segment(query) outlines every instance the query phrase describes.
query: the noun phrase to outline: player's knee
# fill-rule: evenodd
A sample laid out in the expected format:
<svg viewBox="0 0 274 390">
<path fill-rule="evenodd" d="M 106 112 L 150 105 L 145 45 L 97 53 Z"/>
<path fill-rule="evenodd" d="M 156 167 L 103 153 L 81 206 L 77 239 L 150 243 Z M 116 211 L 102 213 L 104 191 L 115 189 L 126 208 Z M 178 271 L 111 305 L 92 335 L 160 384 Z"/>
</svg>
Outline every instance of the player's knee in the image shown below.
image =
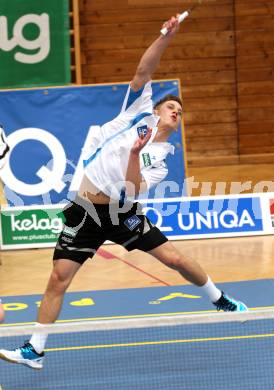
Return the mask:
<svg viewBox="0 0 274 390">
<path fill-rule="evenodd" d="M 48 289 L 52 291 L 59 292 L 65 292 L 69 285 L 71 279 L 65 274 L 59 270 L 55 269 L 52 272 L 49 283 Z"/>
<path fill-rule="evenodd" d="M 166 264 L 171 268 L 175 269 L 176 270 L 181 268 L 182 264 L 182 256 L 176 251 L 170 251 L 167 256 L 166 260 Z"/>
</svg>

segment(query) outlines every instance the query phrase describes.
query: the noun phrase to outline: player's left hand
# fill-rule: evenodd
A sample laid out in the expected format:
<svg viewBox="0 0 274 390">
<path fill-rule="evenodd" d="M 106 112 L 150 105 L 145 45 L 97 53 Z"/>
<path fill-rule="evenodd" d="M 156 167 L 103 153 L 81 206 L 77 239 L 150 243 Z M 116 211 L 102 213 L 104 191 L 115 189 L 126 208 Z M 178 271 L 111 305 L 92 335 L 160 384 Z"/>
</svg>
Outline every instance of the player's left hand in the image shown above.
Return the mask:
<svg viewBox="0 0 274 390">
<path fill-rule="evenodd" d="M 147 133 L 146 135 L 141 134 L 137 139 L 131 149 L 131 153 L 134 154 L 139 154 L 140 152 L 148 142 L 150 140 L 152 133 L 152 128 L 148 128 Z"/>
</svg>

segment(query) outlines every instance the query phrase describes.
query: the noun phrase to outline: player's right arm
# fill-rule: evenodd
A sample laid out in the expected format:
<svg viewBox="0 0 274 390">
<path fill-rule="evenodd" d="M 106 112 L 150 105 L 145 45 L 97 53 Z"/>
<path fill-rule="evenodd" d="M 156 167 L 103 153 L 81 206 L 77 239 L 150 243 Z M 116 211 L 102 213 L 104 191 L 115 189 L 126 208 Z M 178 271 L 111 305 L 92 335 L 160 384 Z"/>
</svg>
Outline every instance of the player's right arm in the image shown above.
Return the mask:
<svg viewBox="0 0 274 390">
<path fill-rule="evenodd" d="M 177 33 L 179 26 L 178 18 L 173 17 L 162 26 L 168 29 L 168 35 L 160 35 L 148 48 L 143 55 L 138 65 L 134 76 L 131 82 L 124 100 L 121 111 L 121 114 L 125 113 L 127 118 L 134 117 L 139 114 L 144 112 L 148 112 L 152 113 L 153 109 L 152 95 L 152 91 L 150 82 L 153 74 L 159 63 L 163 53 L 169 44 L 173 36 Z"/>
<path fill-rule="evenodd" d="M 149 47 L 145 52 L 142 57 L 139 63 L 135 74 L 130 84 L 130 86 L 133 91 L 137 91 L 141 89 L 147 82 L 151 80 L 152 76 L 156 69 L 165 50 L 168 46 L 173 36 L 178 32 L 179 26 L 178 18 L 172 17 L 162 26 L 168 28 L 168 34 L 164 36 L 165 35 L 160 35 Z"/>
<path fill-rule="evenodd" d="M 148 48 L 143 55 L 138 65 L 134 76 L 131 82 L 125 97 L 120 114 L 115 118 L 101 127 L 101 138 L 102 142 L 114 134 L 120 129 L 125 128 L 140 115 L 148 115 L 153 113 L 152 91 L 151 85 L 149 82 L 160 61 L 162 55 L 164 51 L 169 44 L 172 38 L 177 32 L 179 28 L 178 18 L 172 17 L 171 19 L 164 23 L 163 27 L 167 27 L 168 31 L 168 35 L 160 35 Z"/>
</svg>

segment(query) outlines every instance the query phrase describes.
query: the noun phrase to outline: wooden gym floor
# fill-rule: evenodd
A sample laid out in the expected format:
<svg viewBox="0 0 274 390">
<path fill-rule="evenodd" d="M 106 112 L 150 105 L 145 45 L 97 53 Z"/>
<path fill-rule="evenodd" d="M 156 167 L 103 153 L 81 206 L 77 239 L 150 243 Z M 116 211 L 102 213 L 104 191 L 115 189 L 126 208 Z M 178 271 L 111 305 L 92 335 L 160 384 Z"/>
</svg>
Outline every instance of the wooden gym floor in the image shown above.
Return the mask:
<svg viewBox="0 0 274 390">
<path fill-rule="evenodd" d="M 274 278 L 274 236 L 197 240 L 174 241 L 174 245 L 187 256 L 197 260 L 212 278 L 216 282 L 227 282 L 270 278 Z M 108 259 L 98 254 L 84 265 L 76 276 L 69 291 L 101 290 L 141 287 L 160 286 L 165 284 L 176 285 L 187 284 L 176 272 L 166 267 L 149 255 L 138 251 L 128 252 L 118 245 L 104 245 L 103 249 L 112 254 L 113 259 Z M 39 294 L 44 292 L 52 264 L 51 259 L 53 248 L 48 249 L 1 251 L 0 282 L 0 296 L 10 295 Z M 243 192 L 250 192 L 263 187 L 256 185 L 263 180 L 274 183 L 274 164 L 254 165 L 224 166 L 208 168 L 188 168 L 188 176 L 194 176 L 195 182 L 213 182 L 211 194 L 215 194 L 216 182 L 226 182 L 226 193 L 230 192 L 231 182 L 251 182 L 251 190 Z M 191 194 L 196 196 L 201 193 L 201 185 Z"/>
</svg>

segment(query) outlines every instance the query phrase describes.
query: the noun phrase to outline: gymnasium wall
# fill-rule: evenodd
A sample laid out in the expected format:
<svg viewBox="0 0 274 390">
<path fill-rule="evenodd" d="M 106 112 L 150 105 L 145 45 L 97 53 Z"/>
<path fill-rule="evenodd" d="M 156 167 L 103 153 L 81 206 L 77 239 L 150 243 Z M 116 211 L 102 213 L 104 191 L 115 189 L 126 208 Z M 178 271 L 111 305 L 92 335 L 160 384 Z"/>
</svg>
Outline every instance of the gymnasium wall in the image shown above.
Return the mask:
<svg viewBox="0 0 274 390">
<path fill-rule="evenodd" d="M 239 142 L 239 150 L 242 161 L 254 162 L 267 161 L 274 161 L 274 1 L 250 0 L 252 1 L 236 0 L 236 49 L 237 69 L 238 103 L 238 120 Z"/>
<path fill-rule="evenodd" d="M 204 0 L 204 4 L 196 9 L 186 21 L 163 57 L 161 64 L 154 76 L 154 79 L 180 78 L 184 100 L 187 154 L 188 164 L 207 166 L 221 164 L 268 162 L 274 162 L 274 75 L 273 71 L 274 47 L 274 1 L 250 0 Z M 162 22 L 172 15 L 189 7 L 195 1 L 163 0 L 80 0 L 80 22 L 83 83 L 97 83 L 129 81 L 143 52 L 156 37 Z"/>
</svg>

